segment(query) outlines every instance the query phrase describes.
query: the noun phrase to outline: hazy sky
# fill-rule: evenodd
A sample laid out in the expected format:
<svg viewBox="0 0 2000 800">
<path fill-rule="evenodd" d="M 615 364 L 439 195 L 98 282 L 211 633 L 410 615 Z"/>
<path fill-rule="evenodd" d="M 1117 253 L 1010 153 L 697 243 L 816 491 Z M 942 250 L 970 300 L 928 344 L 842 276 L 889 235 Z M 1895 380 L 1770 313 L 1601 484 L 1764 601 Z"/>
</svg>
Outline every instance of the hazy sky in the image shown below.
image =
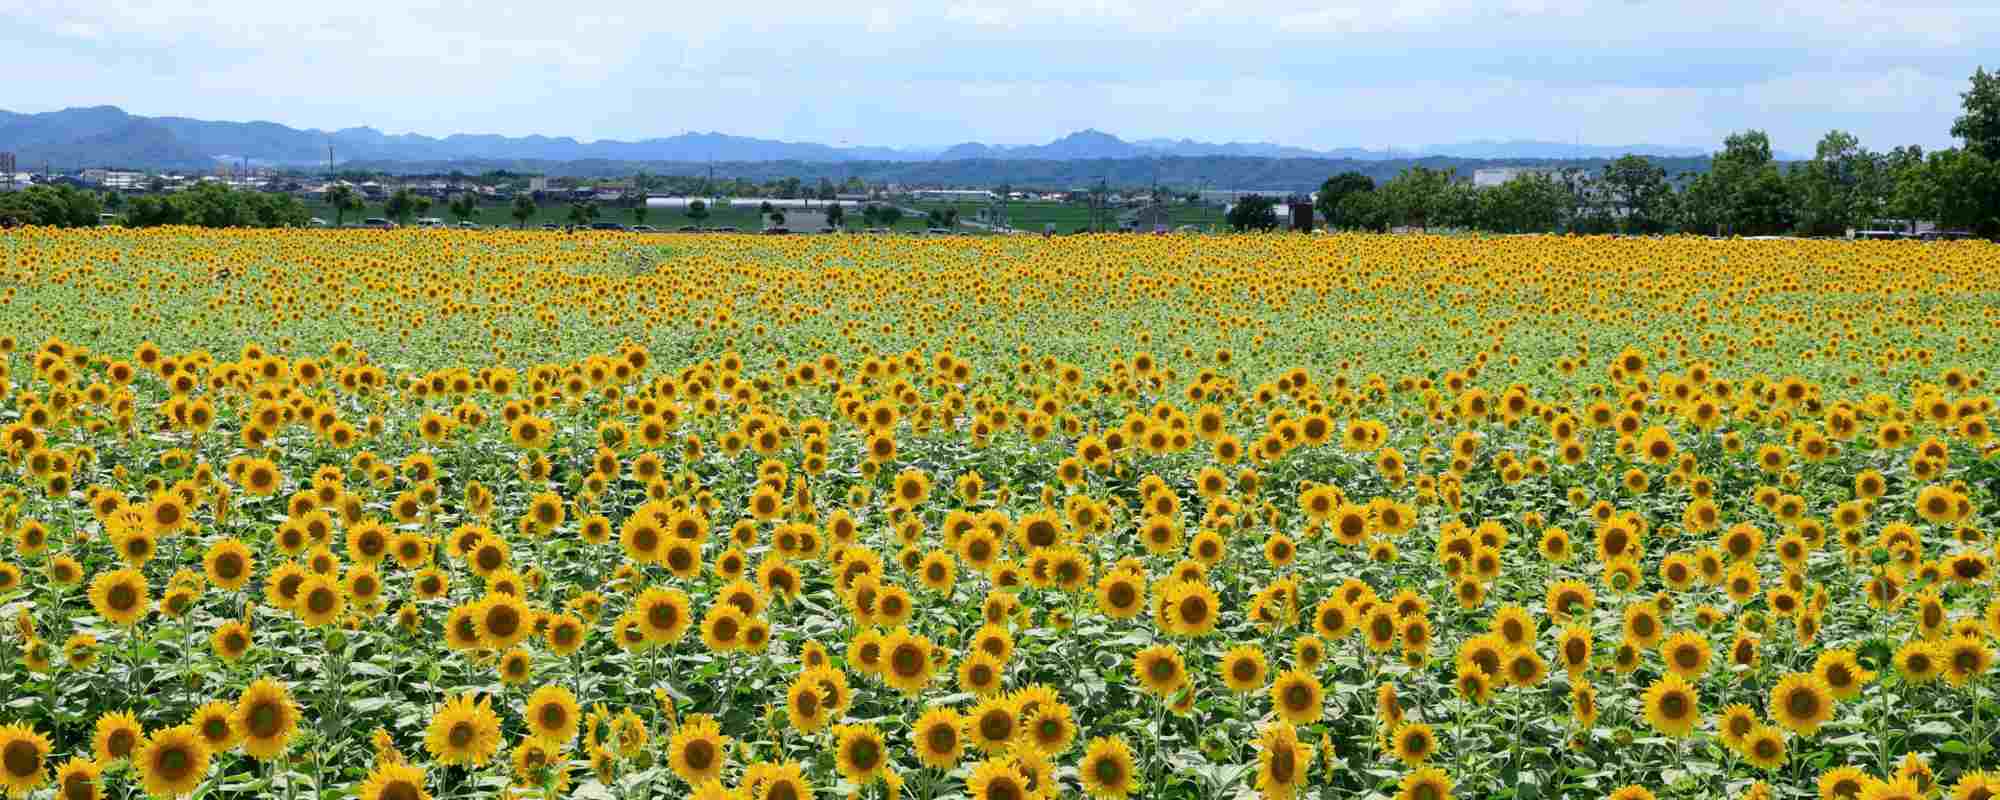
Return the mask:
<svg viewBox="0 0 2000 800">
<path fill-rule="evenodd" d="M 1946 146 L 1959 98 L 1981 54 L 2000 68 L 2000 3 L 1989 0 L 1899 2 L 1827 0 L 1396 0 L 1320 5 L 1307 0 L 1214 0 L 1177 4 L 1103 0 L 933 0 L 926 2 L 595 0 L 577 3 L 225 0 L 131 3 L 0 0 L 0 108 L 28 112 L 110 103 L 137 114 L 277 122 L 296 127 L 372 126 L 391 133 L 488 133 L 636 139 L 695 130 L 828 143 L 935 146 L 959 142 L 1038 143 L 1090 126 L 1130 139 L 1160 136 L 1271 142 L 1312 147 L 1409 145 L 1524 138 L 1606 144 L 1716 145 L 1731 129 L 1764 127 L 1780 149 L 1806 153 L 1830 127 L 1851 130 L 1874 150 L 1907 143 Z"/>
</svg>

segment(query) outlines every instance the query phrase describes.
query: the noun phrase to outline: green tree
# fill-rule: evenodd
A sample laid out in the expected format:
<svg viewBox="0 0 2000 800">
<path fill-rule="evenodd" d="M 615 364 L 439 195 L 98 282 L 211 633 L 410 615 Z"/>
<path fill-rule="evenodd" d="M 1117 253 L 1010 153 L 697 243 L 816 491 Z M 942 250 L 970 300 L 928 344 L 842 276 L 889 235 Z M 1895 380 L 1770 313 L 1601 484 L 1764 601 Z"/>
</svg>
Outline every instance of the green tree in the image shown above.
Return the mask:
<svg viewBox="0 0 2000 800">
<path fill-rule="evenodd" d="M 1438 198 L 1452 178 L 1451 172 L 1415 166 L 1403 169 L 1377 191 L 1381 194 L 1382 207 L 1391 226 L 1400 225 L 1427 229 L 1433 223 L 1431 215 L 1438 207 Z"/>
<path fill-rule="evenodd" d="M 1914 233 L 1917 220 L 1936 220 L 1936 194 L 1926 162 L 1923 148 L 1913 145 L 1894 149 L 1886 155 L 1883 170 L 1889 185 L 1884 212 L 1890 217 L 1903 222 L 1905 232 Z"/>
<path fill-rule="evenodd" d="M 478 202 L 475 194 L 471 192 L 463 192 L 454 196 L 448 206 L 450 214 L 462 224 L 471 220 L 478 215 Z"/>
<path fill-rule="evenodd" d="M 395 190 L 384 205 L 384 215 L 400 224 L 406 223 L 415 210 L 416 206 L 416 196 L 407 188 Z"/>
<path fill-rule="evenodd" d="M 39 185 L 0 195 L 0 219 L 16 224 L 58 227 L 92 227 L 98 224 L 102 206 L 96 194 L 61 185 L 52 186 Z"/>
<path fill-rule="evenodd" d="M 1989 73 L 1979 66 L 1971 78 L 1971 87 L 1961 95 L 1963 114 L 1956 118 L 1950 132 L 1953 136 L 1962 140 L 1966 149 L 1994 161 L 2000 161 L 2000 72 Z"/>
<path fill-rule="evenodd" d="M 1349 171 L 1329 178 L 1321 184 L 1314 202 L 1316 210 L 1325 221 L 1327 228 L 1335 230 L 1362 226 L 1359 221 L 1346 218 L 1342 213 L 1342 203 L 1349 194 L 1372 192 L 1376 189 L 1374 179 L 1357 172 Z"/>
<path fill-rule="evenodd" d="M 412 199 L 412 210 L 417 217 L 426 217 L 433 205 L 433 201 L 430 197 L 422 195 L 415 195 Z"/>
<path fill-rule="evenodd" d="M 1800 229 L 1815 235 L 1840 235 L 1849 227 L 1864 227 L 1881 208 L 1880 156 L 1864 149 L 1852 134 L 1834 129 L 1824 136 L 1817 146 L 1814 159 L 1791 173 L 1797 187 L 1794 193 Z"/>
<path fill-rule="evenodd" d="M 1621 230 L 1626 233 L 1658 233 L 1667 227 L 1667 218 L 1662 212 L 1662 205 L 1671 194 L 1664 169 L 1645 157 L 1628 154 L 1602 167 L 1600 182 L 1610 194 L 1610 200 L 1618 206 Z"/>
<path fill-rule="evenodd" d="M 877 205 L 877 218 L 883 227 L 893 228 L 904 218 L 904 213 L 900 207 L 892 204 Z"/>
<path fill-rule="evenodd" d="M 1771 234 L 1789 230 L 1794 222 L 1791 191 L 1773 158 L 1768 136 L 1761 130 L 1750 130 L 1730 135 L 1725 139 L 1724 150 L 1713 157 L 1710 177 L 1717 184 L 1713 189 L 1721 199 L 1720 218 L 1725 229 L 1739 235 Z"/>
<path fill-rule="evenodd" d="M 711 215 L 707 203 L 699 198 L 688 202 L 684 214 L 698 226 Z"/>
<path fill-rule="evenodd" d="M 337 184 L 328 188 L 326 195 L 326 201 L 336 214 L 335 226 L 339 227 L 343 224 L 345 213 L 360 209 L 360 200 L 349 186 L 342 184 Z"/>
<path fill-rule="evenodd" d="M 1239 232 L 1255 230 L 1260 231 L 1269 231 L 1278 228 L 1278 223 L 1274 200 L 1258 194 L 1251 194 L 1240 198 L 1230 208 L 1226 216 L 1226 222 L 1234 230 Z"/>
<path fill-rule="evenodd" d="M 826 217 L 828 225 L 838 229 L 844 227 L 845 217 L 844 207 L 838 203 L 834 203 L 827 206 Z"/>
<path fill-rule="evenodd" d="M 1350 193 L 1341 199 L 1338 209 L 1339 217 L 1348 228 L 1380 232 L 1388 229 L 1388 215 L 1384 207 L 1382 193 L 1374 191 Z"/>
<path fill-rule="evenodd" d="M 1934 191 L 1936 219 L 1940 226 L 1949 229 L 1968 230 L 1986 238 L 2000 238 L 2000 163 L 1971 150 L 1951 149 L 1930 154 L 1927 165 Z"/>
<path fill-rule="evenodd" d="M 649 208 L 643 197 L 631 208 L 630 212 L 635 221 L 635 225 L 644 225 L 650 212 Z"/>
<path fill-rule="evenodd" d="M 537 213 L 538 208 L 531 194 L 526 192 L 522 192 L 515 195 L 511 205 L 510 214 L 517 222 L 517 228 L 524 228 L 526 221 Z"/>
</svg>

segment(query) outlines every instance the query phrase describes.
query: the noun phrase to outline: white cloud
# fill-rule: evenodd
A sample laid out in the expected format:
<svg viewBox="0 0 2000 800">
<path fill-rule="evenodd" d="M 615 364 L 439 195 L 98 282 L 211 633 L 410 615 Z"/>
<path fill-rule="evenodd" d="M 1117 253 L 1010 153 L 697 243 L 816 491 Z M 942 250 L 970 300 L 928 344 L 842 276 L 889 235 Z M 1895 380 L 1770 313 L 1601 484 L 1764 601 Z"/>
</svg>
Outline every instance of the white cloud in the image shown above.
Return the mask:
<svg viewBox="0 0 2000 800">
<path fill-rule="evenodd" d="M 1871 146 L 1943 143 L 1965 78 L 1981 53 L 2000 52 L 2000 5 L 1977 0 L 1891 4 L 1853 0 L 1438 0 L 1315 3 L 1296 0 L 958 0 L 944 4 L 888 0 L 861 9 L 811 0 L 774 0 L 748 5 L 603 0 L 579 6 L 367 0 L 312 4 L 217 0 L 194 4 L 0 0 L 0 73 L 65 75 L 65 81 L 16 81 L 3 103 L 18 111 L 110 102 L 138 113 L 277 121 L 306 128 L 370 125 L 392 132 L 541 134 L 630 139 L 696 129 L 785 138 L 892 145 L 1044 141 L 1076 128 L 1095 127 L 1122 135 L 1257 140 L 1321 147 L 1516 138 L 1711 145 L 1732 128 L 1764 126 L 1785 149 L 1804 150 L 1829 126 L 1854 130 Z"/>
</svg>

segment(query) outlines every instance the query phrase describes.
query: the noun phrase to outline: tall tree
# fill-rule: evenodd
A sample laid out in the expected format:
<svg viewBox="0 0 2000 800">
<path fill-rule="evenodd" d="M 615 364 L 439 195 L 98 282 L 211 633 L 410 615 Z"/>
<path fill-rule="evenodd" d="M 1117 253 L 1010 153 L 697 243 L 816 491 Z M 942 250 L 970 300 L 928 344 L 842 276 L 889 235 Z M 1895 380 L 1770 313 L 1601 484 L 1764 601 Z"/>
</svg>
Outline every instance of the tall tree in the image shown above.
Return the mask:
<svg viewBox="0 0 2000 800">
<path fill-rule="evenodd" d="M 1662 213 L 1662 206 L 1671 193 L 1664 169 L 1643 156 L 1628 154 L 1602 167 L 1601 182 L 1609 194 L 1608 200 L 1614 205 L 1621 230 L 1626 233 L 1656 233 L 1665 229 L 1667 221 Z"/>
<path fill-rule="evenodd" d="M 405 223 L 415 210 L 415 196 L 408 188 L 395 190 L 385 204 L 384 211 L 386 216 L 400 223 Z"/>
<path fill-rule="evenodd" d="M 1955 119 L 1950 133 L 1964 142 L 1965 148 L 1990 160 L 2000 161 L 2000 72 L 1989 73 L 1979 66 L 1971 78 L 1971 87 L 1961 95 L 1963 114 Z"/>
<path fill-rule="evenodd" d="M 1362 192 L 1372 192 L 1376 189 L 1374 179 L 1357 172 L 1349 171 L 1330 177 L 1322 183 L 1314 200 L 1315 209 L 1326 222 L 1327 228 L 1335 230 L 1361 226 L 1359 221 L 1345 218 L 1342 214 L 1342 202 L 1351 194 Z"/>
<path fill-rule="evenodd" d="M 345 214 L 355 209 L 358 204 L 358 199 L 350 187 L 343 184 L 336 184 L 328 189 L 326 193 L 326 200 L 329 206 L 334 210 L 336 218 L 334 226 L 339 227 L 343 224 Z"/>
<path fill-rule="evenodd" d="M 840 228 L 844 227 L 845 217 L 844 207 L 839 203 L 832 203 L 827 207 L 826 214 L 827 224 L 835 228 Z"/>
<path fill-rule="evenodd" d="M 1275 209 L 1275 201 L 1258 194 L 1249 194 L 1238 199 L 1229 209 L 1226 216 L 1227 224 L 1236 231 L 1269 231 L 1279 227 Z"/>
<path fill-rule="evenodd" d="M 517 228 L 524 228 L 526 221 L 535 215 L 538 210 L 537 206 L 531 194 L 527 192 L 522 192 L 515 195 L 509 214 L 517 221 Z"/>
<path fill-rule="evenodd" d="M 453 197 L 448 205 L 449 213 L 462 224 L 471 220 L 478 215 L 478 206 L 476 196 L 471 192 L 461 192 Z"/>
<path fill-rule="evenodd" d="M 696 225 L 700 225 L 710 214 L 707 202 L 696 198 L 688 203 L 684 213 L 689 219 L 693 220 Z"/>
</svg>

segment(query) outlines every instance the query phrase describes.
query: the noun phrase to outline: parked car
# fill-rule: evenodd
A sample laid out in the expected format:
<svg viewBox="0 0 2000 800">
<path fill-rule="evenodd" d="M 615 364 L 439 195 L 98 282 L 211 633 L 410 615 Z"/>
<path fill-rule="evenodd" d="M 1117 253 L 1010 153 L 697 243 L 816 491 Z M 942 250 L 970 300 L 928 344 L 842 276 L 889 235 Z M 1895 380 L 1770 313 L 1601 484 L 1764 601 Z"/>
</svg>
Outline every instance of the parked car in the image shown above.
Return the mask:
<svg viewBox="0 0 2000 800">
<path fill-rule="evenodd" d="M 625 227 L 622 224 L 614 222 L 595 222 L 590 225 L 590 229 L 594 230 L 613 231 L 624 231 Z"/>
<path fill-rule="evenodd" d="M 681 232 L 698 232 L 703 230 L 699 225 L 684 225 L 677 229 Z"/>
<path fill-rule="evenodd" d="M 635 225 L 628 229 L 632 232 L 649 233 L 657 232 L 657 229 L 649 225 Z"/>
<path fill-rule="evenodd" d="M 468 221 L 461 221 L 458 226 L 461 229 L 477 230 L 481 228 L 479 224 Z"/>
<path fill-rule="evenodd" d="M 774 226 L 763 229 L 763 233 L 767 235 L 786 235 L 792 233 L 787 227 L 781 226 Z"/>
<path fill-rule="evenodd" d="M 394 222 L 385 218 L 371 217 L 363 220 L 361 224 L 363 228 L 384 230 L 397 228 L 399 226 Z"/>
<path fill-rule="evenodd" d="M 545 223 L 540 226 L 542 230 L 548 230 L 552 231 L 561 229 L 560 227 L 554 223 Z"/>
</svg>

